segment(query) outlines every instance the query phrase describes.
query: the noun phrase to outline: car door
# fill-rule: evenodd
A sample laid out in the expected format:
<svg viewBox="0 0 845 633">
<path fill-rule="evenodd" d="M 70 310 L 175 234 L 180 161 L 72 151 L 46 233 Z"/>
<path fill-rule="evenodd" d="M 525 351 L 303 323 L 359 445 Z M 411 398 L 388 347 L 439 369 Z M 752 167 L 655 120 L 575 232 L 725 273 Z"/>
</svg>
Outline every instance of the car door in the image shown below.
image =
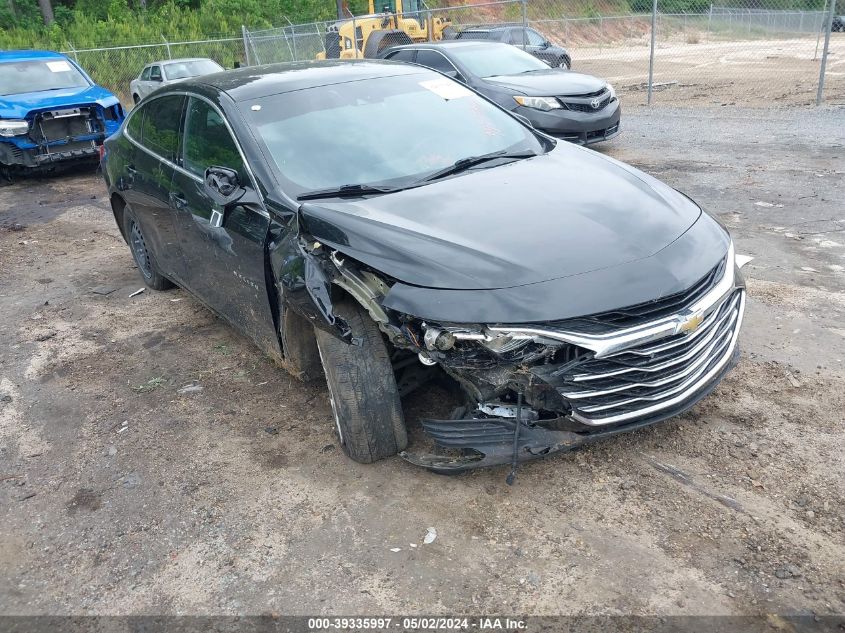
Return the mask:
<svg viewBox="0 0 845 633">
<path fill-rule="evenodd" d="M 170 197 L 171 182 L 173 178 L 175 163 L 180 150 L 181 124 L 186 98 L 182 95 L 164 95 L 142 103 L 133 110 L 124 132 L 131 142 L 131 152 L 123 161 L 120 176 L 125 199 L 130 205 L 142 228 L 147 244 L 151 249 L 159 267 L 164 275 L 179 281 L 184 276 L 184 267 L 176 232 Z"/>
<path fill-rule="evenodd" d="M 149 82 L 151 67 L 147 65 L 144 69 L 139 77 L 136 81 L 136 91 L 139 97 L 142 98 L 146 96 L 150 92 L 149 87 Z"/>
<path fill-rule="evenodd" d="M 162 86 L 163 79 L 161 67 L 160 65 L 152 65 L 150 68 L 150 73 L 149 78 L 145 83 L 145 90 L 147 95 Z"/>
<path fill-rule="evenodd" d="M 174 209 L 181 248 L 185 258 L 189 287 L 211 307 L 225 317 L 271 355 L 280 356 L 279 343 L 268 295 L 265 262 L 265 245 L 270 224 L 270 216 L 261 203 L 253 180 L 241 152 L 221 111 L 204 98 L 190 95 L 186 111 L 180 167 L 174 175 L 171 200 Z M 239 183 L 249 189 L 250 202 L 222 207 L 213 201 L 205 184 L 205 174 L 208 167 L 223 167 L 237 172 Z"/>
<path fill-rule="evenodd" d="M 524 28 L 524 34 L 522 28 L 512 31 L 512 35 L 517 41 L 514 43 L 539 59 L 552 64 L 555 60 L 552 55 L 548 54 L 549 42 L 540 33 L 533 29 L 529 28 Z"/>
</svg>

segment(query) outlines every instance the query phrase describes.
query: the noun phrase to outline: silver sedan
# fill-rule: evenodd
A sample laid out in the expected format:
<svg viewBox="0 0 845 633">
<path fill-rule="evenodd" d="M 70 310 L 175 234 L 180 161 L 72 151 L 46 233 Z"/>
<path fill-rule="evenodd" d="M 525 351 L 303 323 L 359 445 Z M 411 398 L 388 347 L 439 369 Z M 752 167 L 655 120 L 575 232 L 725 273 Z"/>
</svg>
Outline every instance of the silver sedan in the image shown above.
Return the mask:
<svg viewBox="0 0 845 633">
<path fill-rule="evenodd" d="M 137 104 L 141 99 L 160 87 L 174 82 L 197 76 L 224 71 L 223 67 L 211 59 L 205 58 L 186 58 L 153 62 L 144 67 L 139 76 L 130 82 L 130 91 L 132 95 L 133 102 Z"/>
</svg>

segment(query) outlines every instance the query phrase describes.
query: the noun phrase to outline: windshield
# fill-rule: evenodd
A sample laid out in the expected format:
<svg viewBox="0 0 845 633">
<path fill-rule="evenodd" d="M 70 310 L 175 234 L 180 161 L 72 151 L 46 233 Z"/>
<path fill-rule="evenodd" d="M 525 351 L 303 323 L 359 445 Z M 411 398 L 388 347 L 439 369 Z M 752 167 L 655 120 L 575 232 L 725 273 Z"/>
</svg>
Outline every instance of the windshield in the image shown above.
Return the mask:
<svg viewBox="0 0 845 633">
<path fill-rule="evenodd" d="M 165 78 L 169 80 L 181 79 L 191 77 L 214 73 L 223 71 L 224 69 L 214 61 L 208 59 L 187 61 L 169 63 L 164 65 Z"/>
<path fill-rule="evenodd" d="M 57 58 L 56 59 L 9 62 L 0 63 L 0 95 L 10 95 L 68 88 L 81 87 L 88 87 L 89 83 L 79 70 L 66 60 Z"/>
<path fill-rule="evenodd" d="M 538 70 L 548 70 L 548 65 L 520 49 L 506 44 L 498 45 L 455 47 L 451 50 L 451 54 L 473 74 L 479 77 L 486 77 L 518 74 Z"/>
<path fill-rule="evenodd" d="M 544 147 L 535 135 L 513 118 L 457 82 L 429 72 L 373 79 L 318 87 L 242 102 L 243 113 L 252 123 L 266 146 L 266 151 L 283 178 L 299 190 L 312 191 L 356 184 L 386 183 L 395 186 L 409 185 L 460 160 L 496 152 L 543 153 Z"/>
</svg>

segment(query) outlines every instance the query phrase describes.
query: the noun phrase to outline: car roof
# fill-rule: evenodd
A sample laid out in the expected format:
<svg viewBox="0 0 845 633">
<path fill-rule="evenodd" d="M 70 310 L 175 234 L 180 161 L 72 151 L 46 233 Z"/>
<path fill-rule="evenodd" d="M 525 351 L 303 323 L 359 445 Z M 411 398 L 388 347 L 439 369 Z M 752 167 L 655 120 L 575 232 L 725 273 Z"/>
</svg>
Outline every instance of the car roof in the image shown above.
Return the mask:
<svg viewBox="0 0 845 633">
<path fill-rule="evenodd" d="M 276 94 L 320 86 L 344 83 L 382 77 L 419 74 L 432 72 L 417 66 L 388 61 L 367 59 L 363 60 L 333 61 L 316 61 L 272 64 L 248 67 L 205 75 L 184 80 L 178 83 L 180 91 L 193 86 L 200 88 L 209 87 L 227 94 L 236 102 L 260 98 Z"/>
<path fill-rule="evenodd" d="M 9 50 L 5 51 L 0 51 L 0 63 L 5 62 L 24 61 L 44 59 L 67 59 L 65 55 L 53 51 L 39 50 Z"/>
<path fill-rule="evenodd" d="M 391 51 L 405 49 L 435 48 L 446 50 L 474 48 L 495 48 L 510 47 L 510 45 L 500 42 L 481 40 L 445 40 L 437 42 L 423 42 L 396 46 L 389 49 Z"/>
<path fill-rule="evenodd" d="M 180 63 L 196 61 L 214 61 L 213 59 L 205 57 L 193 57 L 189 58 L 163 59 L 162 60 L 156 61 L 151 62 L 145 65 L 145 68 L 149 66 L 160 65 L 165 65 L 173 63 Z"/>
</svg>

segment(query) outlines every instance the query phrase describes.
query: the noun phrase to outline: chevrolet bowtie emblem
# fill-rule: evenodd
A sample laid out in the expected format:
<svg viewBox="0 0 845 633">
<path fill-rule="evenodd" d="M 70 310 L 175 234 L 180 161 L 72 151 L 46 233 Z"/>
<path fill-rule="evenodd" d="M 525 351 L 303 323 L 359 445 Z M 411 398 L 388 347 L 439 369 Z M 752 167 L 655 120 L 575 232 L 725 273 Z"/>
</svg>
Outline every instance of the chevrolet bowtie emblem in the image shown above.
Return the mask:
<svg viewBox="0 0 845 633">
<path fill-rule="evenodd" d="M 683 333 L 688 334 L 694 332 L 701 324 L 703 320 L 703 315 L 700 313 L 693 313 L 695 314 L 684 315 L 680 316 L 675 328 L 675 333 L 678 334 Z"/>
</svg>

